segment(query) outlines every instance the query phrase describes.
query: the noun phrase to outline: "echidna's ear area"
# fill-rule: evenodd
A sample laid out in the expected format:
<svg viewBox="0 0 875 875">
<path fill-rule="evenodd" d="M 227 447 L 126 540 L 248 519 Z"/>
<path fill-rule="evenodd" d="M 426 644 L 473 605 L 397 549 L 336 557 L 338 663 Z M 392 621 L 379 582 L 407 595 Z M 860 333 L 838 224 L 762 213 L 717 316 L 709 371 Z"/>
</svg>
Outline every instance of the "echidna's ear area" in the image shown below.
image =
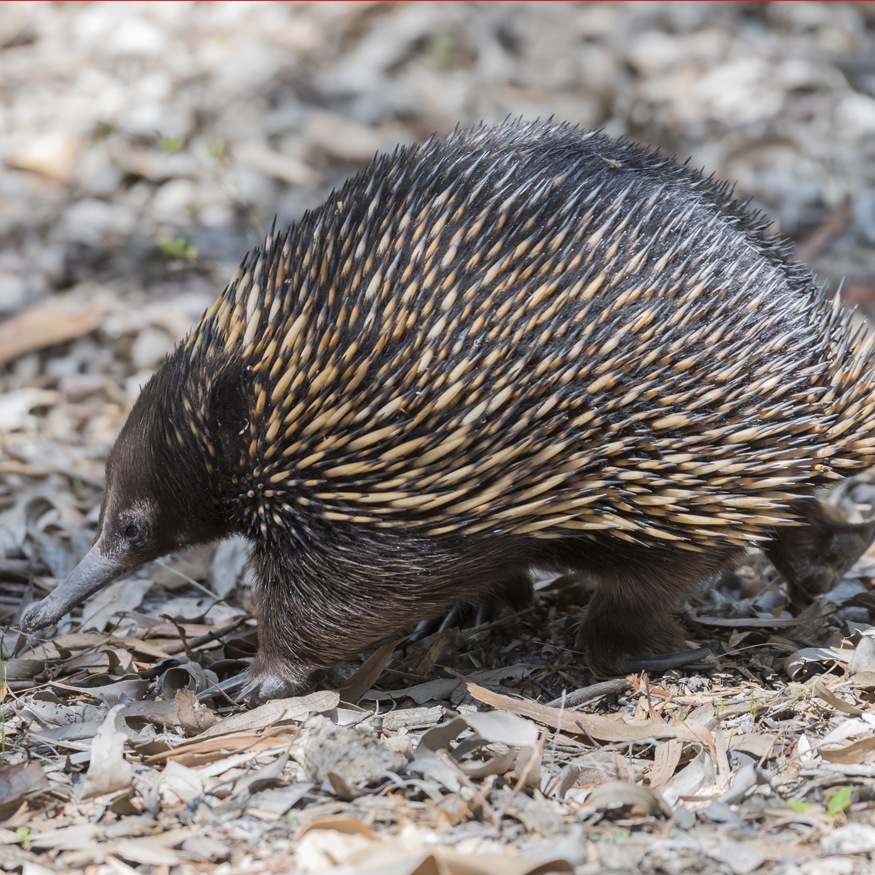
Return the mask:
<svg viewBox="0 0 875 875">
<path fill-rule="evenodd" d="M 565 125 L 520 122 L 465 130 L 381 157 L 283 235 L 272 234 L 241 268 L 184 348 L 193 364 L 229 355 L 241 362 L 248 417 L 241 443 L 241 476 L 258 503 L 247 509 L 255 525 L 306 534 L 313 521 L 415 530 L 435 536 L 488 531 L 666 543 L 694 549 L 717 542 L 743 545 L 791 518 L 786 501 L 845 469 L 864 466 L 875 452 L 872 341 L 852 331 L 848 314 L 827 302 L 808 270 L 791 262 L 783 245 L 769 238 L 756 214 L 731 199 L 731 189 L 654 152 Z"/>
<path fill-rule="evenodd" d="M 211 382 L 209 401 L 210 417 L 214 431 L 220 463 L 224 472 L 236 472 L 245 456 L 245 447 L 249 412 L 247 382 L 244 377 L 243 369 L 239 362 L 228 360 L 217 371 Z"/>
</svg>

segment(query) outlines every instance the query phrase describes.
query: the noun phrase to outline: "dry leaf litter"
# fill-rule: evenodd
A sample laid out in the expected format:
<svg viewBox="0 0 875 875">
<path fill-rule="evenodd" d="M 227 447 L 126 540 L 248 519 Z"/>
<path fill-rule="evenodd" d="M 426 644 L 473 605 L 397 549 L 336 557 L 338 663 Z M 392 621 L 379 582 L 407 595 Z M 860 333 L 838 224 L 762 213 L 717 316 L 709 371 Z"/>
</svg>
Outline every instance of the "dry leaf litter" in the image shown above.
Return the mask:
<svg viewBox="0 0 875 875">
<path fill-rule="evenodd" d="M 799 245 L 799 256 L 865 312 L 875 301 L 875 16 L 873 4 L 22 4 L 0 6 L 0 638 L 3 662 L 0 768 L 0 868 L 25 875 L 49 873 L 436 873 L 632 872 L 839 875 L 875 870 L 875 554 L 863 556 L 834 592 L 794 618 L 781 581 L 759 556 L 712 585 L 688 607 L 689 640 L 715 654 L 698 671 L 593 682 L 572 648 L 581 581 L 544 578 L 534 608 L 474 630 L 443 631 L 420 643 L 394 642 L 317 679 L 313 693 L 248 709 L 231 701 L 218 685 L 245 668 L 256 647 L 243 544 L 235 540 L 170 558 L 97 594 L 49 635 L 22 636 L 15 625 L 24 608 L 62 580 L 87 549 L 95 526 L 106 453 L 141 384 L 209 303 L 273 218 L 288 224 L 379 150 L 481 120 L 551 115 L 658 145 L 739 184 Z M 871 518 L 871 483 L 864 476 L 831 499 L 861 525 Z"/>
</svg>

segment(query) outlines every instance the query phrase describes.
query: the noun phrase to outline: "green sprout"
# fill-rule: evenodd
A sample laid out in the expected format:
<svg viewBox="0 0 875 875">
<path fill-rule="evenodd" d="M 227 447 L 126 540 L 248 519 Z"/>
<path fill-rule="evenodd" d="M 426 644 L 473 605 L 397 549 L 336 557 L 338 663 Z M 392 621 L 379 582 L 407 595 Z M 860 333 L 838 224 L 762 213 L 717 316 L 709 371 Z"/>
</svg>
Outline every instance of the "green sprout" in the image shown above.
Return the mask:
<svg viewBox="0 0 875 875">
<path fill-rule="evenodd" d="M 798 813 L 803 814 L 812 808 L 818 807 L 812 803 L 808 803 L 802 800 L 789 800 L 787 803 L 790 808 Z"/>
<path fill-rule="evenodd" d="M 170 240 L 166 240 L 159 242 L 159 250 L 164 257 L 170 260 L 192 261 L 198 258 L 198 249 L 193 245 L 191 237 L 178 236 Z"/>
<path fill-rule="evenodd" d="M 446 29 L 439 29 L 433 34 L 432 39 L 431 51 L 434 66 L 437 71 L 444 72 L 450 68 L 454 52 L 454 42 L 453 37 L 450 31 Z"/>
<path fill-rule="evenodd" d="M 849 784 L 841 787 L 833 794 L 828 803 L 827 814 L 831 816 L 837 815 L 845 810 L 850 806 L 852 792 Z"/>
<path fill-rule="evenodd" d="M 219 160 L 227 159 L 229 152 L 226 143 L 224 139 L 219 138 L 207 144 L 208 150 L 212 156 Z"/>
<path fill-rule="evenodd" d="M 92 133 L 92 137 L 95 142 L 98 142 L 107 138 L 115 134 L 117 130 L 116 126 L 109 122 L 100 122 Z"/>
</svg>

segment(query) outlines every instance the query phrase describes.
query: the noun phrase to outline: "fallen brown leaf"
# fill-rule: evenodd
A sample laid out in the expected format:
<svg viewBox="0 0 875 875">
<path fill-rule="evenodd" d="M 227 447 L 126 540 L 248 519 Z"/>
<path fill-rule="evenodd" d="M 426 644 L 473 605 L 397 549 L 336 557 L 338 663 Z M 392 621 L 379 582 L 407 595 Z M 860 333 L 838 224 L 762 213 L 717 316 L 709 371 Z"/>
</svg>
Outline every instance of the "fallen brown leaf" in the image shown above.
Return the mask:
<svg viewBox="0 0 875 875">
<path fill-rule="evenodd" d="M 91 759 L 81 795 L 81 799 L 88 799 L 123 789 L 129 786 L 134 773 L 133 766 L 124 759 L 124 750 L 128 737 L 117 724 L 122 720 L 120 713 L 125 705 L 115 705 L 107 714 L 93 741 Z"/>
<path fill-rule="evenodd" d="M 627 724 L 599 715 L 562 710 L 526 700 L 519 700 L 493 692 L 469 682 L 468 689 L 472 697 L 488 705 L 528 717 L 551 728 L 578 735 L 584 734 L 601 741 L 616 742 L 638 741 L 647 738 L 675 738 L 685 741 L 707 743 L 705 736 L 711 734 L 706 732 L 701 737 L 685 726 L 674 726 L 657 721 L 638 724 Z"/>
<path fill-rule="evenodd" d="M 840 712 L 851 715 L 858 716 L 865 712 L 862 710 L 846 702 L 826 688 L 822 682 L 818 681 L 813 685 L 813 691 L 816 696 Z"/>
<path fill-rule="evenodd" d="M 0 324 L 0 364 L 5 364 L 27 353 L 78 338 L 90 333 L 98 327 L 110 310 L 104 307 L 75 306 L 54 299 L 47 303 L 27 310 Z"/>
<path fill-rule="evenodd" d="M 875 735 L 839 748 L 819 748 L 817 752 L 825 759 L 831 763 L 844 764 L 861 764 L 867 761 L 868 757 L 875 749 Z"/>
<path fill-rule="evenodd" d="M 650 787 L 654 788 L 666 784 L 673 775 L 679 762 L 683 747 L 683 743 L 676 739 L 670 739 L 654 749 L 654 765 L 650 777 Z"/>
<path fill-rule="evenodd" d="M 203 704 L 199 702 L 196 696 L 190 689 L 178 689 L 175 698 L 178 720 L 183 729 L 190 735 L 199 735 L 219 722 L 219 716 Z"/>
<path fill-rule="evenodd" d="M 311 713 L 322 713 L 335 709 L 340 702 L 340 694 L 330 691 L 321 691 L 302 697 L 295 697 L 271 701 L 250 711 L 232 715 L 219 722 L 200 736 L 201 741 L 233 733 L 258 731 L 283 721 L 299 720 Z"/>
</svg>

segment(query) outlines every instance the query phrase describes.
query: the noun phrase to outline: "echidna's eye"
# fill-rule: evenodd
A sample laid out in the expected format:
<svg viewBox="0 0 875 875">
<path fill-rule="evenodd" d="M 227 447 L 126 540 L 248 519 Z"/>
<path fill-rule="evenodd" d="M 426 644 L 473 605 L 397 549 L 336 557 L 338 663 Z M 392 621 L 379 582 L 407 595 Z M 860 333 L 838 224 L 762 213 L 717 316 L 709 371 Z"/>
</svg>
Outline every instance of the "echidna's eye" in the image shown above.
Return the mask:
<svg viewBox="0 0 875 875">
<path fill-rule="evenodd" d="M 140 526 L 135 522 L 130 522 L 124 526 L 122 533 L 125 538 L 129 540 L 134 540 L 140 535 Z"/>
</svg>

